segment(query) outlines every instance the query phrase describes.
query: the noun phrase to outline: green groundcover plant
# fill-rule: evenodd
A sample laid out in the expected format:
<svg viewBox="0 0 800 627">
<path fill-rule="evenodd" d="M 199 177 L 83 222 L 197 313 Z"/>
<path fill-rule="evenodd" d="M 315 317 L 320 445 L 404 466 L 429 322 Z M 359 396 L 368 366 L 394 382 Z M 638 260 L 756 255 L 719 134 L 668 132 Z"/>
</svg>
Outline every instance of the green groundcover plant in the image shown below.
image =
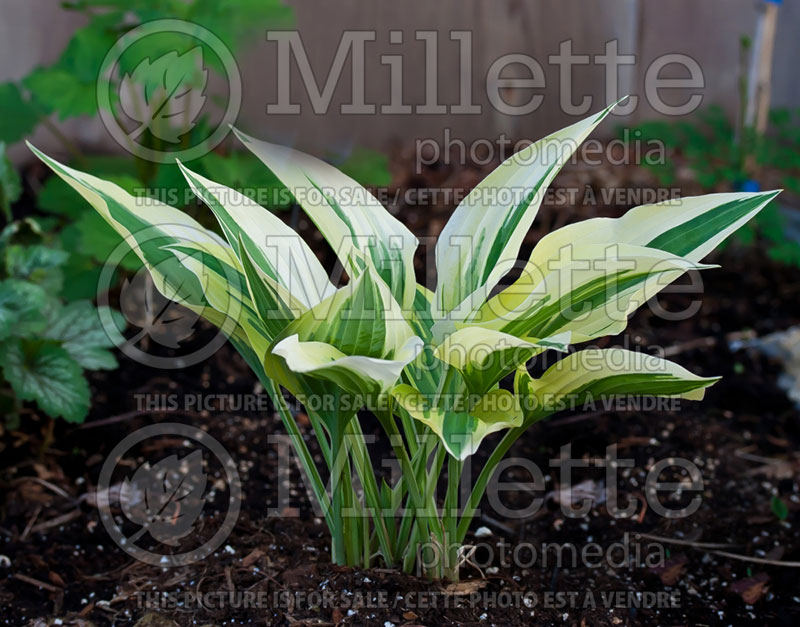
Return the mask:
<svg viewBox="0 0 800 627">
<path fill-rule="evenodd" d="M 433 292 L 416 282 L 413 261 L 418 239 L 365 189 L 333 167 L 310 156 L 237 133 L 241 141 L 283 182 L 335 251 L 349 280 L 338 288 L 306 243 L 274 215 L 235 191 L 181 168 L 191 187 L 217 217 L 224 239 L 172 207 L 131 196 L 118 186 L 60 164 L 31 148 L 61 177 L 77 190 L 132 246 L 164 295 L 198 312 L 225 331 L 267 389 L 286 428 L 332 536 L 332 560 L 339 564 L 367 566 L 375 560 L 410 571 L 419 562 L 430 576 L 454 579 L 467 553 L 462 544 L 490 478 L 508 449 L 533 423 L 585 399 L 631 394 L 697 399 L 718 379 L 698 376 L 667 360 L 618 348 L 571 351 L 571 346 L 622 332 L 632 311 L 684 273 L 710 267 L 699 262 L 730 234 L 759 212 L 778 192 L 717 194 L 634 208 L 619 219 L 597 218 L 563 227 L 540 240 L 516 280 L 500 292 L 497 284 L 515 265 L 523 239 L 553 178 L 577 147 L 609 112 L 612 107 L 540 140 L 505 161 L 466 197 L 441 233 L 434 254 L 439 279 Z M 385 432 L 402 473 L 390 482 L 375 473 L 366 444 L 363 408 L 373 414 Z M 318 468 L 283 397 L 281 387 L 304 404 L 328 471 Z M 460 489 L 463 467 L 489 434 L 503 433 L 470 490 Z M 532 377 L 525 364 L 547 349 L 567 354 L 538 377 Z M 442 508 L 437 501 L 437 484 L 446 462 L 446 489 Z"/>
<path fill-rule="evenodd" d="M 34 401 L 40 410 L 51 418 L 61 417 L 70 422 L 82 422 L 88 413 L 90 402 L 90 389 L 83 370 L 105 370 L 117 368 L 117 360 L 110 350 L 113 346 L 100 323 L 99 310 L 88 300 L 78 300 L 65 304 L 59 297 L 64 281 L 63 268 L 69 257 L 67 252 L 53 245 L 52 238 L 39 221 L 31 216 L 14 222 L 10 206 L 21 197 L 22 187 L 19 176 L 5 153 L 5 145 L 0 141 L 0 205 L 8 222 L 0 231 L 0 410 L 8 427 L 18 424 L 23 410 L 22 401 Z M 101 309 L 120 326 L 124 323 L 119 313 L 108 308 Z M 46 436 L 45 449 L 52 434 L 52 420 Z"/>
<path fill-rule="evenodd" d="M 68 253 L 40 242 L 42 233 L 35 222 L 11 222 L 0 233 L 0 405 L 9 425 L 17 424 L 22 410 L 21 401 L 33 401 L 43 413 L 52 418 L 61 417 L 70 422 L 82 422 L 87 416 L 90 404 L 90 389 L 84 374 L 84 370 L 109 370 L 118 367 L 117 360 L 110 350 L 113 346 L 101 324 L 99 311 L 90 300 L 76 300 L 66 304 L 57 297 L 63 279 L 62 268 L 68 258 Z M 120 313 L 106 307 L 104 312 L 120 326 L 124 325 Z M 27 230 L 32 232 L 26 237 L 20 237 Z"/>
</svg>

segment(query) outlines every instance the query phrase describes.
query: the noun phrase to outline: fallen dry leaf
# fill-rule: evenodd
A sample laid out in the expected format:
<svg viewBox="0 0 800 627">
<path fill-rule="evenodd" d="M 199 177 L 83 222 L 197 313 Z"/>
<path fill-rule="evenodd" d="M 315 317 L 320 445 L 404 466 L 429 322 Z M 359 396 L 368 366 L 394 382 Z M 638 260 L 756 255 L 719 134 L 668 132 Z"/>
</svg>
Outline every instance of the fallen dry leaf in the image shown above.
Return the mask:
<svg viewBox="0 0 800 627">
<path fill-rule="evenodd" d="M 684 554 L 679 554 L 674 557 L 666 561 L 663 566 L 650 568 L 652 572 L 658 575 L 664 585 L 670 586 L 675 585 L 685 571 L 685 566 L 689 559 Z"/>
<path fill-rule="evenodd" d="M 242 559 L 242 566 L 246 568 L 250 567 L 258 561 L 264 554 L 260 549 L 256 548 L 247 555 Z"/>
<path fill-rule="evenodd" d="M 485 587 L 487 583 L 485 580 L 469 580 L 450 584 L 444 588 L 445 594 L 452 595 L 463 595 L 470 594 Z"/>
<path fill-rule="evenodd" d="M 731 585 L 731 590 L 740 595 L 745 602 L 750 605 L 754 605 L 768 590 L 767 584 L 771 578 L 765 572 L 761 572 L 752 577 L 739 581 Z"/>
</svg>

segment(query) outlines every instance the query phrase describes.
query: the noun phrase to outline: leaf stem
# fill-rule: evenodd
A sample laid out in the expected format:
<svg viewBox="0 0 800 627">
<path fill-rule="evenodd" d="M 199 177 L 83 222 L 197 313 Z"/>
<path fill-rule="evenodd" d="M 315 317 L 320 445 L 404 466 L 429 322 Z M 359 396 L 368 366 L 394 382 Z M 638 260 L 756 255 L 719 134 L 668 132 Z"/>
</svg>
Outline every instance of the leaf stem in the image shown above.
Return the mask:
<svg viewBox="0 0 800 627">
<path fill-rule="evenodd" d="M 459 491 L 461 474 L 463 469 L 463 462 L 448 454 L 448 485 L 445 500 L 443 515 L 444 529 L 445 527 L 443 553 L 445 577 L 453 581 L 458 581 L 458 548 L 461 544 L 457 539 Z"/>
<path fill-rule="evenodd" d="M 333 521 L 331 511 L 331 504 L 325 489 L 325 485 L 322 480 L 313 458 L 306 445 L 301 432 L 284 399 L 277 384 L 271 380 L 267 380 L 266 390 L 284 425 L 291 439 L 294 448 L 299 458 L 314 493 L 315 497 L 322 508 L 328 526 L 333 532 Z"/>
</svg>

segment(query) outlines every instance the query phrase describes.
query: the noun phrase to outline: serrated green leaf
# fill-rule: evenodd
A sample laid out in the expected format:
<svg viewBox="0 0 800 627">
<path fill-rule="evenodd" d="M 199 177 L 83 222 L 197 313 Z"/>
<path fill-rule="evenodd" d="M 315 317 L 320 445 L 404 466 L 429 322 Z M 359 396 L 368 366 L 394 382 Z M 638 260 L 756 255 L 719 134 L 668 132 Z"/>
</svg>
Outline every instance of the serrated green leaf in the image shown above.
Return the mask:
<svg viewBox="0 0 800 627">
<path fill-rule="evenodd" d="M 100 215 L 93 211 L 85 210 L 76 220 L 64 227 L 59 235 L 63 247 L 70 250 L 80 251 L 84 256 L 89 256 L 97 263 L 103 264 L 108 260 L 112 252 L 122 243 L 122 238 Z M 131 252 L 124 255 L 119 261 L 117 265 L 122 268 L 131 271 L 135 271 L 142 267 L 141 260 L 132 252 Z"/>
<path fill-rule="evenodd" d="M 63 278 L 60 268 L 67 260 L 69 255 L 66 251 L 41 245 L 24 246 L 18 245 L 12 245 L 6 249 L 6 266 L 9 277 L 29 281 L 41 286 L 51 294 L 57 294 L 61 290 Z"/>
<path fill-rule="evenodd" d="M 88 300 L 79 300 L 62 307 L 53 308 L 47 312 L 48 324 L 43 337 L 61 342 L 61 346 L 67 351 L 74 360 L 84 368 L 90 370 L 107 370 L 116 368 L 118 363 L 115 357 L 108 349 L 115 345 L 108 337 L 101 323 L 99 310 Z M 118 329 L 123 329 L 125 325 L 124 317 L 118 312 L 107 308 Z"/>
<path fill-rule="evenodd" d="M 45 318 L 43 312 L 48 304 L 48 296 L 42 287 L 29 282 L 16 279 L 7 279 L 0 282 L 0 339 L 11 337 L 24 337 L 41 332 L 45 325 Z"/>
<path fill-rule="evenodd" d="M 24 84 L 30 91 L 37 104 L 45 109 L 57 113 L 60 120 L 83 115 L 91 116 L 97 114 L 97 97 L 94 83 L 88 84 L 81 83 L 70 71 L 55 67 L 50 68 L 40 68 L 35 70 L 24 79 Z"/>
<path fill-rule="evenodd" d="M 37 205 L 39 209 L 46 212 L 69 217 L 74 219 L 87 212 L 86 203 L 75 190 L 57 176 L 50 176 L 44 183 L 39 191 L 36 198 Z"/>
<path fill-rule="evenodd" d="M 69 422 L 82 422 L 86 417 L 90 404 L 90 393 L 88 384 L 78 363 L 70 357 L 69 353 L 57 343 L 52 341 L 17 339 L 5 341 L 0 357 L 0 363 L 4 376 L 20 399 L 27 401 L 35 401 L 42 410 L 52 417 L 61 416 Z"/>
<path fill-rule="evenodd" d="M 73 253 L 63 267 L 64 284 L 60 296 L 67 302 L 83 299 L 96 299 L 102 268 L 93 258 L 83 255 Z M 136 262 L 140 263 L 137 257 Z"/>
<path fill-rule="evenodd" d="M 102 62 L 116 40 L 116 36 L 93 22 L 86 26 L 75 31 L 59 59 L 58 66 L 74 75 L 80 82 L 89 85 L 94 85 L 98 77 Z"/>
</svg>

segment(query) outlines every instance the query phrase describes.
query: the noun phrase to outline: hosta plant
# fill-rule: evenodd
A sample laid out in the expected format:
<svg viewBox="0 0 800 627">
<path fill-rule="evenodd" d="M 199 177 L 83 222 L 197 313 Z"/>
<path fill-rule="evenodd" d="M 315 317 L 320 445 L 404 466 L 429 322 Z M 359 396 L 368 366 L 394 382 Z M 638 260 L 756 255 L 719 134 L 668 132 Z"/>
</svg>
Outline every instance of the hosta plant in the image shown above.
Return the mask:
<svg viewBox="0 0 800 627">
<path fill-rule="evenodd" d="M 275 216 L 241 194 L 182 167 L 191 188 L 216 216 L 222 236 L 208 230 L 175 208 L 134 197 L 113 184 L 39 156 L 86 199 L 133 246 L 162 292 L 222 327 L 271 394 L 332 535 L 332 558 L 336 563 L 366 566 L 376 560 L 411 571 L 419 561 L 431 576 L 457 578 L 465 536 L 493 471 L 517 438 L 534 423 L 567 406 L 616 395 L 648 395 L 698 399 L 716 379 L 694 375 L 673 362 L 617 348 L 574 351 L 572 346 L 622 332 L 632 311 L 685 272 L 707 268 L 700 260 L 771 200 L 776 193 L 717 194 L 634 208 L 619 219 L 596 218 L 562 228 L 542 238 L 512 284 L 499 291 L 499 282 L 516 264 L 521 245 L 552 179 L 578 146 L 609 112 L 612 107 L 542 139 L 508 159 L 475 188 L 455 210 L 434 248 L 438 281 L 432 290 L 416 282 L 413 261 L 418 239 L 366 190 L 331 166 L 313 157 L 238 133 L 239 139 L 284 183 L 336 253 L 341 264 L 337 277 L 323 267 L 312 249 Z M 376 474 L 365 441 L 369 411 L 386 434 L 401 471 L 394 481 Z M 282 387 L 305 406 L 326 467 L 319 469 L 283 396 Z M 460 488 L 464 464 L 493 432 L 502 434 L 473 484 Z M 546 350 L 565 354 L 540 376 L 532 377 L 525 364 Z M 444 502 L 437 501 L 437 482 L 447 463 Z"/>
</svg>

